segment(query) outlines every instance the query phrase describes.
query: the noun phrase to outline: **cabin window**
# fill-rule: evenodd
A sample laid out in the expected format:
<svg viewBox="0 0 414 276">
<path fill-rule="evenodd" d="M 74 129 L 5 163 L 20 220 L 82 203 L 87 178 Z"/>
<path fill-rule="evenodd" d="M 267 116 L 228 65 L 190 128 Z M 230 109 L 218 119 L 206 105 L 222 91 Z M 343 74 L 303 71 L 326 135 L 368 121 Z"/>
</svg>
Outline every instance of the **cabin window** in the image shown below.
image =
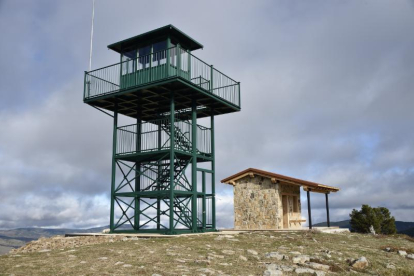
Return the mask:
<svg viewBox="0 0 414 276">
<path fill-rule="evenodd" d="M 122 55 L 122 65 L 121 63 L 122 69 L 122 75 L 129 74 L 127 73 L 132 73 L 134 70 L 136 60 L 136 50 L 132 50 L 134 51 L 124 52 Z"/>
<path fill-rule="evenodd" d="M 153 44 L 153 66 L 156 66 L 167 63 L 166 62 L 166 57 L 167 41 L 162 41 Z"/>
<path fill-rule="evenodd" d="M 138 67 L 137 69 L 139 70 L 147 68 L 150 66 L 150 62 L 151 46 L 147 46 L 138 49 Z"/>
</svg>

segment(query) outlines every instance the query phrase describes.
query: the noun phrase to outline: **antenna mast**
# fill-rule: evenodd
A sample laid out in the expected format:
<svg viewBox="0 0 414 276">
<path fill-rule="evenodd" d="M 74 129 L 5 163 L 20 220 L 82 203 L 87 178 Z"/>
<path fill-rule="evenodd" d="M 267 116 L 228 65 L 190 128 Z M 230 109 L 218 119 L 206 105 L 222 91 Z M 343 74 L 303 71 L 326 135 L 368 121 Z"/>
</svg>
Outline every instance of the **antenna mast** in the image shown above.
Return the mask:
<svg viewBox="0 0 414 276">
<path fill-rule="evenodd" d="M 94 18 L 94 14 L 95 0 L 93 0 L 92 16 L 91 31 L 90 46 L 90 50 L 89 67 L 89 71 L 91 71 L 92 55 L 93 36 L 93 32 Z"/>
</svg>

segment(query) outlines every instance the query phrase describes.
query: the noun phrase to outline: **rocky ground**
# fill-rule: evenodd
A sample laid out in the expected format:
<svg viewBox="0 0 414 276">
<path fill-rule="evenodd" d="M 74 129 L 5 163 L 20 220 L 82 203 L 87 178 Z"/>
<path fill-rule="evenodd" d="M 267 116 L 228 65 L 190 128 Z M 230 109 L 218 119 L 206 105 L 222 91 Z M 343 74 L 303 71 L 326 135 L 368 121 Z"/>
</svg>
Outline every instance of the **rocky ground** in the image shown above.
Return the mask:
<svg viewBox="0 0 414 276">
<path fill-rule="evenodd" d="M 347 275 L 354 274 L 385 275 L 414 275 L 414 239 L 400 235 L 391 237 L 355 234 L 351 233 L 330 234 L 305 231 L 299 232 L 246 232 L 234 235 L 223 233 L 216 235 L 194 235 L 169 238 L 145 239 L 134 237 L 126 238 L 121 236 L 75 237 L 65 238 L 61 236 L 40 239 L 32 242 L 21 248 L 13 250 L 10 254 L 0 257 L 0 275 L 105 275 L 109 274 L 126 275 L 299 275 Z"/>
</svg>

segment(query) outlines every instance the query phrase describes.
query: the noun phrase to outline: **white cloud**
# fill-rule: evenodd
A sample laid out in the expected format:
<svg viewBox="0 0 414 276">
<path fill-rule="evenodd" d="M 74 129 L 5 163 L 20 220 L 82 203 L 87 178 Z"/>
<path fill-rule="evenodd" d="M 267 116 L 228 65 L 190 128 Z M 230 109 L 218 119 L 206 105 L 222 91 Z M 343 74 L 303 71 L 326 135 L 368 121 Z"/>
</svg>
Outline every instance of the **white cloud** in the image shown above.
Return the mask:
<svg viewBox="0 0 414 276">
<path fill-rule="evenodd" d="M 414 40 L 410 26 L 414 25 L 413 6 L 411 2 L 365 1 L 294 3 L 290 1 L 234 1 L 201 3 L 157 1 L 151 4 L 152 13 L 137 13 L 137 1 L 125 1 L 121 4 L 103 0 L 97 2 L 96 12 L 93 67 L 101 67 L 118 61 L 118 56 L 105 48 L 107 44 L 171 23 L 205 45 L 205 49 L 194 54 L 235 79 L 241 81 L 242 109 L 240 113 L 216 117 L 217 183 L 225 177 L 250 166 L 340 187 L 342 191 L 331 196 L 331 220 L 346 219 L 351 210 L 365 204 L 387 206 L 399 220 L 414 220 L 409 194 L 413 194 L 414 152 L 412 127 L 414 94 Z M 45 1 L 16 8 L 16 1 L 3 1 L 0 11 L 0 28 L 5 42 L 1 46 L 0 120 L 3 126 L 0 135 L 0 187 L 2 196 L 0 218 L 0 227 L 37 226 L 91 226 L 108 222 L 108 197 L 110 184 L 111 118 L 82 103 L 82 72 L 87 68 L 89 51 L 90 3 L 83 1 L 58 2 Z M 230 185 L 217 184 L 217 210 L 219 227 L 232 227 L 232 193 Z M 324 198 L 316 195 L 312 197 L 314 222 L 325 220 Z M 306 201 L 303 197 L 303 215 L 306 216 Z M 139 8 L 151 7 L 144 3 Z"/>
</svg>

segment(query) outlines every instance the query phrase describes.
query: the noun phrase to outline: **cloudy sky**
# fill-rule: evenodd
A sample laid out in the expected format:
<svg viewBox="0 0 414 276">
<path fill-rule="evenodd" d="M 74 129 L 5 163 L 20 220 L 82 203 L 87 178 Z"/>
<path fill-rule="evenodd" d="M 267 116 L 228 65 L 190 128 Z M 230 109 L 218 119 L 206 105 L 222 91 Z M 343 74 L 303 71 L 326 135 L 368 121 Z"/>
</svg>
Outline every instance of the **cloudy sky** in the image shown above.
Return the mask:
<svg viewBox="0 0 414 276">
<path fill-rule="evenodd" d="M 351 210 L 365 204 L 388 207 L 397 220 L 414 221 L 414 110 L 414 1 L 386 1 L 265 1 L 158 1 L 96 0 L 93 69 L 119 62 L 118 54 L 107 49 L 109 44 L 171 23 L 206 46 L 194 54 L 240 82 L 242 94 L 242 112 L 216 117 L 217 181 L 246 168 L 252 167 L 339 187 L 341 191 L 330 196 L 331 220 L 346 220 Z M 81 0 L 0 0 L 0 196 L 0 228 L 29 227 L 87 227 L 108 224 L 111 157 L 111 118 L 82 103 L 83 71 L 88 69 L 91 10 L 91 1 Z M 233 227 L 232 187 L 218 183 L 218 226 Z M 325 221 L 324 195 L 312 194 L 313 222 Z M 303 192 L 302 211 L 306 217 L 306 198 Z"/>
</svg>

